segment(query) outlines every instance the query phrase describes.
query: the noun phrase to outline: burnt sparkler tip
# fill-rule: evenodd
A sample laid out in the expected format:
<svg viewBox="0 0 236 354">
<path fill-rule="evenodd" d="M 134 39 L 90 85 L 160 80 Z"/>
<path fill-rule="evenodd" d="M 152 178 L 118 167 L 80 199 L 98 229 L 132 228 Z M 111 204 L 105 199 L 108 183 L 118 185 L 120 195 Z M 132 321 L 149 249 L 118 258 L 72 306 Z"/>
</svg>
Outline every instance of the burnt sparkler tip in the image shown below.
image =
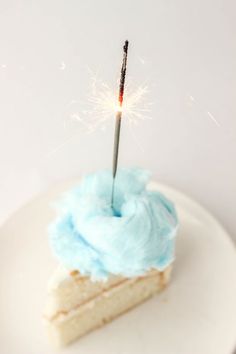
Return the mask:
<svg viewBox="0 0 236 354">
<path fill-rule="evenodd" d="M 130 41 L 126 40 L 124 45 L 123 48 L 123 49 L 126 54 L 128 50 L 128 46 L 129 42 Z"/>
</svg>

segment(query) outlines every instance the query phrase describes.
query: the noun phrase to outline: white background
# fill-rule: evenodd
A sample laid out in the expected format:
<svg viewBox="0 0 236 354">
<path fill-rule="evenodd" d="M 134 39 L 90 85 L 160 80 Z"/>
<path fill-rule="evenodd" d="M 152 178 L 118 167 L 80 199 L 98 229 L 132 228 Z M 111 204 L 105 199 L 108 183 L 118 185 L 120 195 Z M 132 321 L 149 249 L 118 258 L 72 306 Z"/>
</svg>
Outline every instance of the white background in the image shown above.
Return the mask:
<svg viewBox="0 0 236 354">
<path fill-rule="evenodd" d="M 33 195 L 44 190 L 57 181 L 82 175 L 90 171 L 111 167 L 113 132 L 113 119 L 106 126 L 106 130 L 88 134 L 80 124 L 71 121 L 70 116 L 73 110 L 80 110 L 86 100 L 90 81 L 88 66 L 115 90 L 117 77 L 119 73 L 123 40 L 130 39 L 128 75 L 135 85 L 147 83 L 149 87 L 149 101 L 153 103 L 151 115 L 153 120 L 145 120 L 131 131 L 124 115 L 121 140 L 120 165 L 125 166 L 137 165 L 150 169 L 157 180 L 170 184 L 193 196 L 214 213 L 231 233 L 236 238 L 235 202 L 236 198 L 236 122 L 235 113 L 236 77 L 235 2 L 224 0 L 181 0 L 143 1 L 125 0 L 114 1 L 96 0 L 6 1 L 0 0 L 0 204 L 0 218 L 1 222 L 13 211 Z"/>
</svg>

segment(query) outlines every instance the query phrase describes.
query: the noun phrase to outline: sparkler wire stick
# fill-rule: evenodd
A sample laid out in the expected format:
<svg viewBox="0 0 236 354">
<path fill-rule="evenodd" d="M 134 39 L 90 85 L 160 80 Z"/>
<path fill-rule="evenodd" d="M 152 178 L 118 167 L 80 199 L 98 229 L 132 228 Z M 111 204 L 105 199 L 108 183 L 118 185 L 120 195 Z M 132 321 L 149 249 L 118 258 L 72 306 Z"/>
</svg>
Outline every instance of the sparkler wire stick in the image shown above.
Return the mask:
<svg viewBox="0 0 236 354">
<path fill-rule="evenodd" d="M 126 40 L 124 45 L 123 48 L 123 60 L 121 70 L 120 80 L 119 91 L 119 95 L 118 100 L 119 106 L 118 110 L 116 114 L 116 119 L 115 128 L 114 141 L 113 158 L 113 162 L 112 175 L 113 177 L 112 188 L 111 205 L 113 208 L 115 179 L 117 170 L 118 160 L 119 151 L 120 133 L 121 124 L 122 112 L 122 107 L 124 94 L 124 90 L 126 71 L 127 62 L 128 46 L 129 42 Z"/>
</svg>

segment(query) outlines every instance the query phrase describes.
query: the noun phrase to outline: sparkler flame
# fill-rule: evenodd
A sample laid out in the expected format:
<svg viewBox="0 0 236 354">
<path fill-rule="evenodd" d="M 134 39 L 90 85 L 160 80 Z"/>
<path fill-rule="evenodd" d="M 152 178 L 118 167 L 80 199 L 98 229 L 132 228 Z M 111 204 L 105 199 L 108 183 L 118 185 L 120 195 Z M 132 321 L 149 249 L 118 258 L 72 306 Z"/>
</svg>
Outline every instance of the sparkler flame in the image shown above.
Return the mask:
<svg viewBox="0 0 236 354">
<path fill-rule="evenodd" d="M 147 119 L 151 119 L 150 115 L 152 103 L 147 100 L 149 91 L 147 85 L 141 85 L 135 88 L 128 78 L 125 90 L 125 100 L 123 101 L 121 106 L 117 97 L 116 90 L 112 89 L 109 85 L 90 72 L 91 76 L 91 80 L 89 92 L 84 109 L 81 110 L 82 102 L 72 101 L 70 107 L 71 112 L 70 115 L 70 119 L 75 120 L 80 124 L 85 127 L 86 130 L 91 133 L 99 129 L 104 130 L 109 121 L 113 122 L 115 113 L 120 112 L 125 115 L 125 121 L 131 125 L 136 125 L 141 121 Z M 80 109 L 75 109 L 75 104 L 79 104 Z"/>
</svg>

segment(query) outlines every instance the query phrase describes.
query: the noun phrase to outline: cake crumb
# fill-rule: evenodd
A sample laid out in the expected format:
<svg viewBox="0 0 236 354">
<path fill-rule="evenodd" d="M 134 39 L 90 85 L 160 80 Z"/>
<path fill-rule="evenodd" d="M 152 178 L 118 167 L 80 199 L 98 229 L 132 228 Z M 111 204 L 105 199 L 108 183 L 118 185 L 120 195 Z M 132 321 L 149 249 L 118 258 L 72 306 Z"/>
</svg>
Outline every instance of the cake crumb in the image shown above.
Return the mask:
<svg viewBox="0 0 236 354">
<path fill-rule="evenodd" d="M 78 270 L 74 270 L 70 272 L 70 275 L 73 277 L 77 276 L 79 273 L 79 271 Z"/>
</svg>

